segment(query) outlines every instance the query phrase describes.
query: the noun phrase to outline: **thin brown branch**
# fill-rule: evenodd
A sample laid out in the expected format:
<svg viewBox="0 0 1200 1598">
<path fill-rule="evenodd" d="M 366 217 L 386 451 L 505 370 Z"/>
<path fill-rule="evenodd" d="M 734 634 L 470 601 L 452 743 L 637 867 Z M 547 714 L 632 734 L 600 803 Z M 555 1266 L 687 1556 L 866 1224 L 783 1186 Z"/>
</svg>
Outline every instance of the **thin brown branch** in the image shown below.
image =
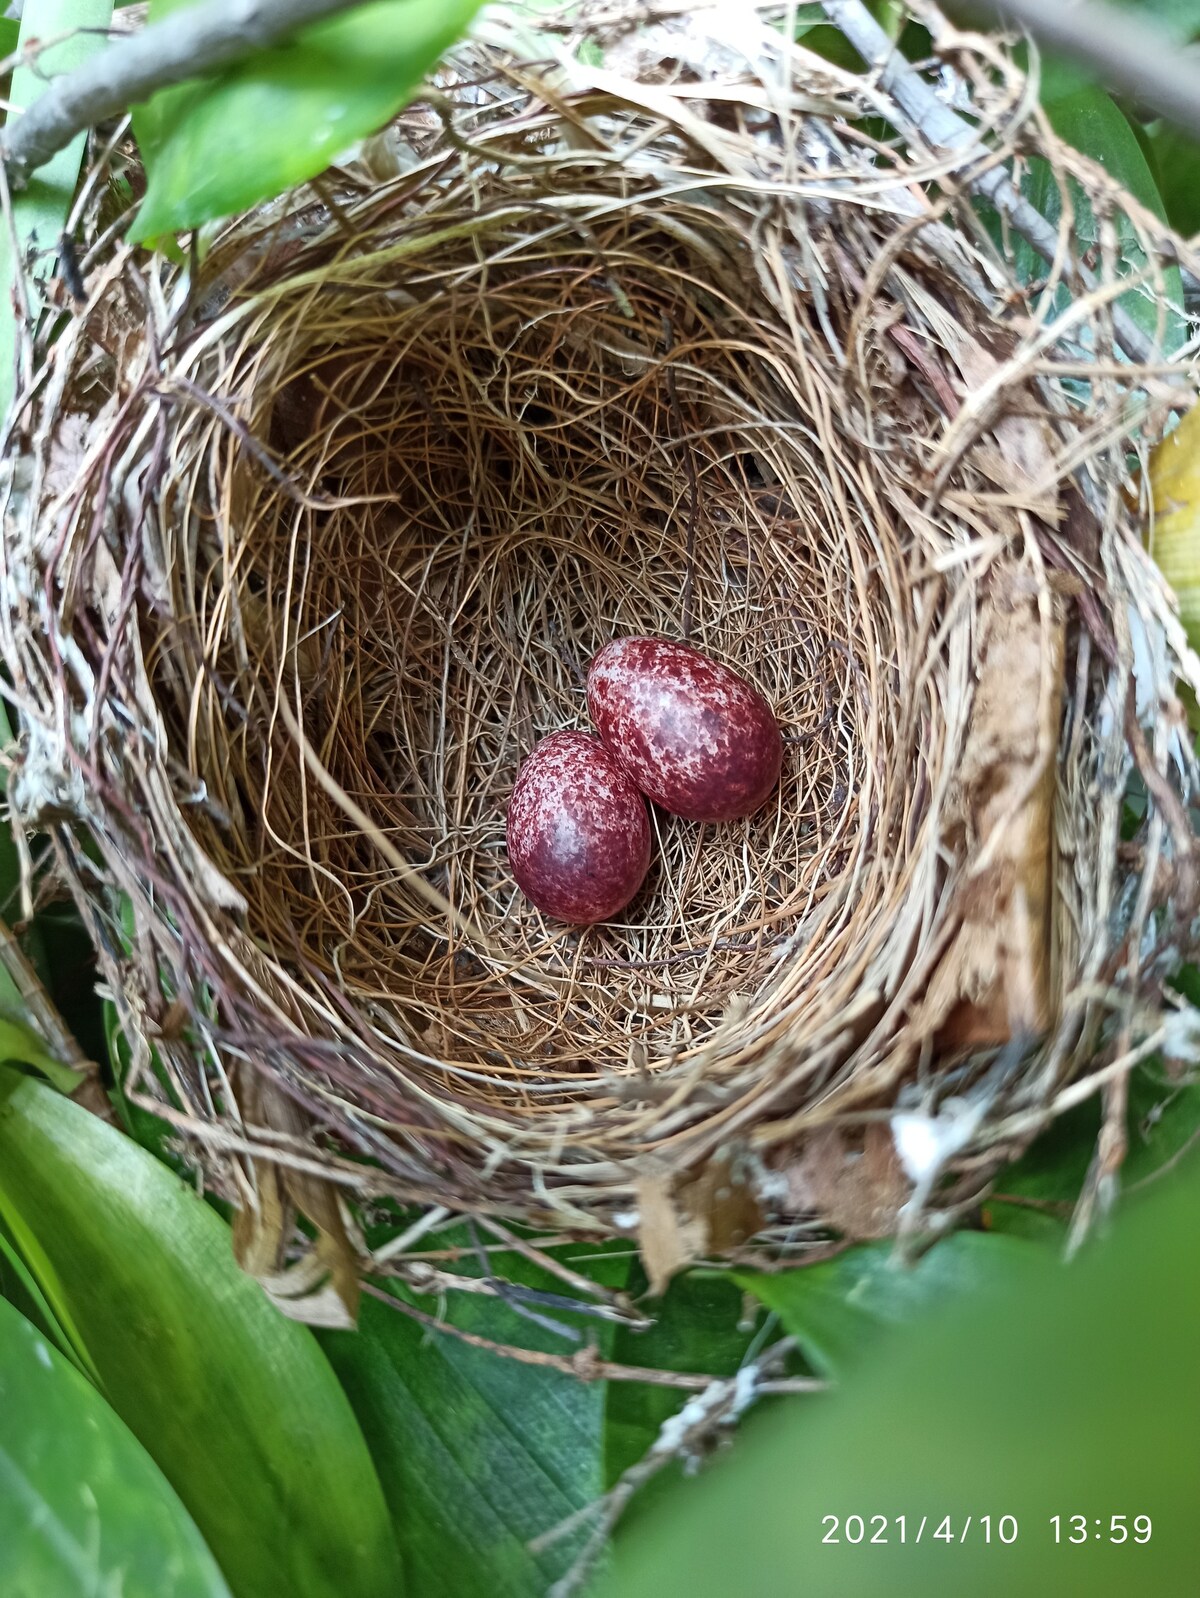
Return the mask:
<svg viewBox="0 0 1200 1598">
<path fill-rule="evenodd" d="M 96 54 L 75 71 L 63 75 L 11 126 L 0 131 L 0 153 L 13 187 L 22 187 L 32 172 L 69 144 L 78 133 L 141 102 L 162 88 L 209 73 L 283 40 L 305 26 L 349 8 L 355 0 L 208 0 L 207 4 L 187 7 Z"/>
<path fill-rule="evenodd" d="M 1061 0 L 966 0 L 966 9 L 1004 24 L 1017 24 L 1038 41 L 1094 69 L 1109 87 L 1131 96 L 1195 136 L 1200 138 L 1200 73 L 1195 55 L 1189 55 L 1144 9 L 1133 15 L 1093 0 L 1068 4 Z"/>
<path fill-rule="evenodd" d="M 591 1531 L 568 1571 L 550 1590 L 547 1598 L 569 1598 L 583 1588 L 611 1533 L 633 1496 L 666 1466 L 679 1459 L 695 1461 L 722 1429 L 732 1426 L 756 1398 L 767 1393 L 822 1390 L 827 1384 L 819 1382 L 802 1383 L 768 1379 L 796 1347 L 796 1339 L 788 1336 L 772 1345 L 733 1378 L 711 1381 L 701 1393 L 663 1423 L 657 1438 L 643 1457 L 625 1471 L 609 1491 L 530 1542 L 531 1551 L 538 1553 L 592 1522 Z"/>
<path fill-rule="evenodd" d="M 571 1355 L 558 1355 L 503 1343 L 458 1328 L 416 1308 L 370 1282 L 363 1282 L 363 1291 L 433 1331 L 451 1336 L 469 1345 L 520 1363 L 556 1370 L 584 1382 L 603 1380 L 640 1383 L 696 1392 L 708 1391 L 718 1379 L 709 1375 L 669 1371 L 603 1361 L 592 1346 Z M 824 1390 L 826 1383 L 799 1378 L 789 1384 L 789 1392 Z"/>
<path fill-rule="evenodd" d="M 931 85 L 908 63 L 861 0 L 822 0 L 824 12 L 876 74 L 879 85 L 903 116 L 894 120 L 902 133 L 917 132 L 934 150 L 987 153 L 978 132 L 940 100 Z M 971 190 L 989 200 L 1023 239 L 1047 262 L 1054 262 L 1058 249 L 1058 233 L 1018 191 L 1002 165 L 993 164 L 967 180 Z M 1123 308 L 1114 304 L 1111 313 L 1115 338 L 1133 361 L 1154 359 L 1152 343 Z M 1079 264 L 1077 270 L 1082 284 L 1088 292 L 1096 287 L 1095 275 Z"/>
</svg>

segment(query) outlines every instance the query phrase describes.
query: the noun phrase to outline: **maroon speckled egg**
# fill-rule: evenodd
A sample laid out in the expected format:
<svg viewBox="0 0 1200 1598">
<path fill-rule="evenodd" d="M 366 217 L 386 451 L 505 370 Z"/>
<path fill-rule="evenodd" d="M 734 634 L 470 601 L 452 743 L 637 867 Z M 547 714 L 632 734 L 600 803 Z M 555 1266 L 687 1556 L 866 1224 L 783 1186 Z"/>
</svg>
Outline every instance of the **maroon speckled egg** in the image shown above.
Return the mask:
<svg viewBox="0 0 1200 1598">
<path fill-rule="evenodd" d="M 640 888 L 649 867 L 651 848 L 649 819 L 644 797 L 603 744 L 590 734 L 566 731 L 542 739 L 520 768 L 507 814 L 507 846 L 513 873 L 522 892 L 545 914 L 577 925 L 605 920 L 627 905 Z"/>
<path fill-rule="evenodd" d="M 721 821 L 754 813 L 765 801 L 778 782 L 782 763 L 782 740 L 776 720 L 765 698 L 741 676 L 690 646 L 659 638 L 636 636 L 614 640 L 602 648 L 591 662 L 587 682 L 587 705 L 604 742 L 644 794 L 670 812 L 695 821 Z"/>
</svg>

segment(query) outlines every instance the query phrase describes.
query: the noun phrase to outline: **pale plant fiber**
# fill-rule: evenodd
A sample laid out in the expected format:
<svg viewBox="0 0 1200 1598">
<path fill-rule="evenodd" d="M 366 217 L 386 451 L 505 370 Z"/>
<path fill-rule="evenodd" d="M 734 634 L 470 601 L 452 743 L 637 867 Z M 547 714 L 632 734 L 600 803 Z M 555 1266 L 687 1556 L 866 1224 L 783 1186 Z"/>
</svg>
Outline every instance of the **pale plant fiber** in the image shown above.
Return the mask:
<svg viewBox="0 0 1200 1598">
<path fill-rule="evenodd" d="M 1118 1079 L 1159 1023 L 1164 976 L 1190 945 L 1196 900 L 1185 814 L 1198 778 L 1174 683 L 1200 681 L 1165 585 L 1142 550 L 1127 461 L 1161 434 L 1187 360 L 1134 367 L 1113 350 L 1116 232 L 1102 219 L 1096 286 L 1047 333 L 1055 284 L 1079 281 L 1069 214 L 1045 292 L 1023 293 L 966 196 L 967 177 L 989 159 L 1038 151 L 1080 182 L 1100 219 L 1126 214 L 1150 262 L 1137 293 L 1157 304 L 1166 261 L 1188 250 L 1088 162 L 1055 144 L 1020 76 L 993 43 L 960 39 L 924 11 L 983 127 L 977 148 L 931 153 L 913 136 L 891 148 L 847 130 L 846 118 L 902 115 L 873 84 L 752 30 L 742 54 L 705 34 L 705 14 L 635 35 L 601 26 L 607 69 L 540 79 L 494 46 L 465 49 L 440 81 L 437 115 L 417 107 L 345 169 L 222 230 L 197 274 L 105 241 L 91 260 L 88 309 L 40 337 L 9 479 L 0 628 L 26 735 L 10 794 L 24 823 L 52 830 L 55 861 L 85 911 L 133 1053 L 129 1084 L 190 1135 L 218 1183 L 263 1212 L 254 1159 L 277 1162 L 310 1214 L 322 1184 L 598 1234 L 637 1226 L 655 1278 L 702 1251 L 803 1245 L 831 1222 L 862 1234 L 894 1230 L 906 1184 L 886 1146 L 862 1134 L 902 1099 L 930 1114 L 949 1093 L 981 1104 L 938 1205 L 964 1205 L 1081 1084 Z M 581 932 L 545 922 L 514 888 L 503 848 L 504 807 L 519 761 L 540 735 L 587 724 L 581 679 L 593 651 L 616 633 L 683 631 L 747 675 L 775 705 L 788 745 L 779 795 L 751 821 L 707 829 L 656 815 L 656 861 L 645 892 L 615 923 Z M 1139 848 L 1117 848 L 1130 735 L 1153 805 Z M 1131 725 L 1132 625 L 1146 643 Z M 272 1188 L 273 1234 L 282 1254 L 291 1223 Z M 249 1075 L 291 1104 L 273 1115 Z"/>
</svg>

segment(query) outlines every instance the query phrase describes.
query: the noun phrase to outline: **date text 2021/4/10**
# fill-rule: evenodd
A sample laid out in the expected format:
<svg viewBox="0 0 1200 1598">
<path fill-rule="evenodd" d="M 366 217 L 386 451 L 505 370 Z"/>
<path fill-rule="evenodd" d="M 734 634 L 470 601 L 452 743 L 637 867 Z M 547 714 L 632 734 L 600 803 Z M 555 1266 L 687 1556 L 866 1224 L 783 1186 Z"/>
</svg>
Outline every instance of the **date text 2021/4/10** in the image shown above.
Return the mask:
<svg viewBox="0 0 1200 1598">
<path fill-rule="evenodd" d="M 914 1544 L 932 1540 L 955 1545 L 971 1540 L 1009 1545 L 1016 1542 L 1021 1528 L 1013 1515 L 934 1516 L 831 1514 L 820 1517 L 824 1544 Z M 1049 1517 L 1049 1530 L 1055 1543 L 1075 1545 L 1098 1540 L 1116 1545 L 1126 1542 L 1144 1545 L 1151 1540 L 1152 1524 L 1149 1515 L 1112 1514 L 1104 1517 L 1075 1514 Z"/>
</svg>

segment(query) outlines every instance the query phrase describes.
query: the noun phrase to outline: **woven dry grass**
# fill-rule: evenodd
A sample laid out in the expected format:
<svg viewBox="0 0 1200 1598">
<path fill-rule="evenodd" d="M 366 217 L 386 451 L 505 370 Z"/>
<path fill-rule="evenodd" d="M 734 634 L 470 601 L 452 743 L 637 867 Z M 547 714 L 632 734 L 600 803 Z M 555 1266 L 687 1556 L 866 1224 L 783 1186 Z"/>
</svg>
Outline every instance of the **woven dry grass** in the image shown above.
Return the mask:
<svg viewBox="0 0 1200 1598">
<path fill-rule="evenodd" d="M 189 1133 L 216 1176 L 254 1204 L 252 1155 L 347 1188 L 590 1230 L 637 1226 L 657 1268 L 760 1235 L 783 1246 L 835 1225 L 865 1234 L 973 1202 L 993 1171 L 1062 1106 L 1114 1081 L 1163 1036 L 1163 975 L 1190 939 L 1196 894 L 1185 810 L 1197 777 L 1174 686 L 1200 674 L 1139 536 L 1131 464 L 1184 399 L 1151 334 L 1168 326 L 1179 242 L 1048 132 L 1022 79 L 994 46 L 960 39 L 927 14 L 982 129 L 962 151 L 928 148 L 889 89 L 756 35 L 754 68 L 688 24 L 605 44 L 630 73 L 553 89 L 477 49 L 358 163 L 226 229 L 192 272 L 100 240 L 92 254 L 89 307 L 39 347 L 17 424 L 23 464 L 9 482 L 3 633 L 25 735 L 11 801 L 28 826 L 52 829 L 57 864 L 86 912 L 132 1049 L 129 1084 Z M 515 890 L 503 850 L 504 805 L 520 758 L 542 734 L 587 723 L 581 681 L 592 652 L 614 634 L 684 634 L 761 685 L 786 733 L 785 775 L 775 802 L 750 821 L 705 828 L 656 815 L 656 861 L 645 891 L 615 923 L 581 931 L 545 921 Z M 1064 228 L 1046 281 L 1028 290 L 981 220 L 969 187 L 1010 153 L 1036 151 L 1143 251 L 1141 281 L 1119 293 L 1116 226 Z M 952 1133 L 926 1171 L 902 1170 L 877 1130 L 896 1106 Z M 1139 839 L 1119 848 L 1123 794 L 1134 763 L 1151 797 Z M 869 113 L 891 119 L 888 142 L 850 126 Z M 261 1111 L 264 1080 L 292 1106 L 287 1116 Z"/>
</svg>

